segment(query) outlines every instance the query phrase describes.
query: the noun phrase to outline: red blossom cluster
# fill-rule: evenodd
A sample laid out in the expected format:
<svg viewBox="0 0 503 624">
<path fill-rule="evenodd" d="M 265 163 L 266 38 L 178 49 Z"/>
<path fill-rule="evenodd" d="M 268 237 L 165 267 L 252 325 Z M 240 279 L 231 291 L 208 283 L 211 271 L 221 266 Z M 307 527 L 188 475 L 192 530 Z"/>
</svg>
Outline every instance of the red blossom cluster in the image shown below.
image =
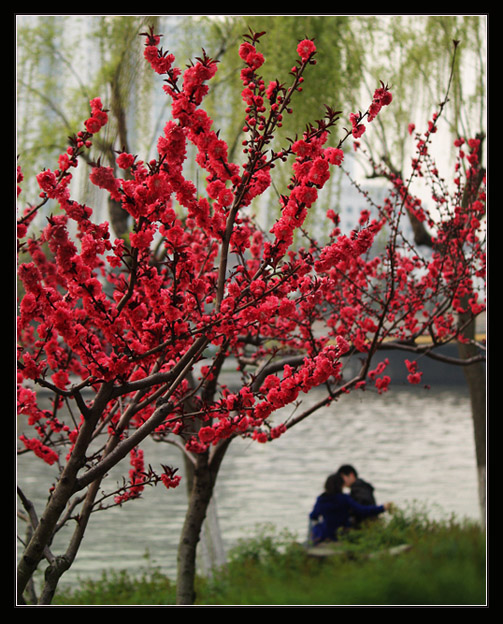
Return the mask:
<svg viewBox="0 0 503 624">
<path fill-rule="evenodd" d="M 180 484 L 181 478 L 179 475 L 174 475 L 167 472 L 162 473 L 160 478 L 162 483 L 167 489 L 176 488 Z"/>
<path fill-rule="evenodd" d="M 415 361 L 410 361 L 406 358 L 405 363 L 409 374 L 407 378 L 411 384 L 417 384 L 421 382 L 422 372 L 418 371 L 417 362 Z"/>
<path fill-rule="evenodd" d="M 144 489 L 145 474 L 144 465 L 144 454 L 142 450 L 138 448 L 134 448 L 130 454 L 130 462 L 132 467 L 129 472 L 129 477 L 130 481 L 124 492 L 115 496 L 114 502 L 119 505 L 129 500 L 140 496 Z"/>
<path fill-rule="evenodd" d="M 368 122 L 372 122 L 377 117 L 383 106 L 388 106 L 392 101 L 392 95 L 388 87 L 381 83 L 382 86 L 374 91 L 373 99 L 366 113 L 351 113 L 349 117 L 352 127 L 351 133 L 354 139 L 360 139 L 366 130 L 366 127 L 363 122 L 366 116 Z"/>
<path fill-rule="evenodd" d="M 100 98 L 95 98 L 90 101 L 91 113 L 91 117 L 87 119 L 84 125 L 89 134 L 93 135 L 97 133 L 108 121 L 108 117 L 107 112 L 103 110 L 103 106 Z"/>
<path fill-rule="evenodd" d="M 245 109 L 243 165 L 229 161 L 228 148 L 202 106 L 218 64 L 205 53 L 184 71 L 174 66 L 174 57 L 161 49 L 159 36 L 148 33 L 144 53 L 153 70 L 165 77 L 164 90 L 171 100 L 171 116 L 157 142 L 157 156 L 147 163 L 130 153 L 118 153 L 117 166 L 128 174 L 122 178 L 98 163 L 91 166 L 90 181 L 108 193 L 131 218 L 133 226 L 127 239 L 112 237 L 107 223 L 94 224 L 90 208 L 70 198 L 71 169 L 108 117 L 99 99 L 91 100 L 91 115 L 53 171 L 46 170 L 37 177 L 43 203 L 51 201 L 57 206 L 40 233 L 28 236 L 28 227 L 36 212 L 28 209 L 19 220 L 20 251 L 30 257 L 18 266 L 23 289 L 18 318 L 20 411 L 38 426 L 39 440 L 22 439 L 26 446 L 52 464 L 59 456 L 49 448 L 51 426 L 74 443 L 81 428 L 100 406 L 99 428 L 114 437 L 151 423 L 155 436 L 180 435 L 188 452 L 200 453 L 230 437 L 241 434 L 263 442 L 285 433 L 286 425 L 270 423 L 270 416 L 322 383 L 344 391 L 373 382 L 378 392 L 386 392 L 391 380 L 380 367 L 370 373 L 368 366 L 348 384 L 344 376 L 344 360 L 352 353 L 371 356 L 386 339 L 411 340 L 427 331 L 439 343 L 457 335 L 453 315 L 468 300 L 474 315 L 484 308 L 476 293 L 476 278 L 483 274 L 481 241 L 477 234 L 485 203 L 481 193 L 467 210 L 453 210 L 437 224 L 401 179 L 394 178 L 394 191 L 374 217 L 365 209 L 351 233 L 341 233 L 334 212 L 327 244 L 307 239 L 304 247 L 293 246 L 295 234 L 301 232 L 309 212 L 336 167 L 343 163 L 342 143 L 333 148 L 326 143 L 339 115 L 331 110 L 282 151 L 272 149 L 274 135 L 301 87 L 306 68 L 314 63 L 316 48 L 311 40 L 300 41 L 291 86 L 265 81 L 258 72 L 264 62 L 255 37 L 240 46 L 242 93 Z M 437 247 L 430 260 L 411 252 L 409 245 L 389 245 L 383 254 L 373 251 L 374 241 L 390 227 L 397 228 L 401 212 L 408 211 L 432 227 Z M 270 186 L 273 165 L 292 160 L 289 191 L 279 199 L 279 218 L 267 234 L 255 224 L 246 208 Z M 372 121 L 393 96 L 382 84 L 365 114 L 351 114 L 352 136 L 357 139 L 364 131 L 363 118 Z M 244 386 L 233 392 L 217 381 L 224 358 L 233 356 L 242 368 Z M 140 493 L 143 455 L 133 450 L 129 489 L 117 498 L 119 503 Z M 57 425 L 56 415 L 63 401 L 75 400 L 82 417 L 73 427 Z M 204 175 L 204 193 L 186 175 L 184 167 L 190 144 L 196 148 L 195 161 Z M 37 407 L 35 395 L 27 388 L 37 385 L 53 390 L 56 402 L 50 416 Z M 257 367 L 293 354 L 303 355 L 293 364 L 286 363 L 255 384 Z M 200 361 L 209 347 L 217 352 L 192 383 L 188 374 Z M 180 477 L 166 472 L 159 478 L 169 488 L 177 485 Z M 469 164 L 475 168 L 475 145 L 470 143 Z M 84 400 L 84 390 L 100 397 L 95 403 Z M 419 381 L 421 374 L 409 367 L 411 384 Z M 419 161 L 426 154 L 420 144 Z"/>
<path fill-rule="evenodd" d="M 57 462 L 59 458 L 58 453 L 46 445 L 42 443 L 40 439 L 35 438 L 29 439 L 25 436 L 21 434 L 20 439 L 23 443 L 27 449 L 31 450 L 36 456 L 44 460 L 47 464 L 51 465 Z"/>
</svg>

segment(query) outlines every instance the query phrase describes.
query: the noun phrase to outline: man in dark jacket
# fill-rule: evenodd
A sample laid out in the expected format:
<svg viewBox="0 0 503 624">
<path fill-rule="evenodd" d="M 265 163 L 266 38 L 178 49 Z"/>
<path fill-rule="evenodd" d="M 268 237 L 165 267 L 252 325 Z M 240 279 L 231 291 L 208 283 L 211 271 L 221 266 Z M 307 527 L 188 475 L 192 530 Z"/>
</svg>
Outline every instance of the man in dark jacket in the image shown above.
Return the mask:
<svg viewBox="0 0 503 624">
<path fill-rule="evenodd" d="M 360 478 L 358 476 L 356 469 L 352 466 L 347 464 L 340 467 L 337 471 L 341 474 L 345 487 L 350 488 L 350 494 L 351 498 L 361 505 L 375 506 L 376 502 L 374 496 L 374 488 L 371 484 Z M 355 524 L 358 524 L 359 517 L 355 517 L 354 520 Z"/>
</svg>

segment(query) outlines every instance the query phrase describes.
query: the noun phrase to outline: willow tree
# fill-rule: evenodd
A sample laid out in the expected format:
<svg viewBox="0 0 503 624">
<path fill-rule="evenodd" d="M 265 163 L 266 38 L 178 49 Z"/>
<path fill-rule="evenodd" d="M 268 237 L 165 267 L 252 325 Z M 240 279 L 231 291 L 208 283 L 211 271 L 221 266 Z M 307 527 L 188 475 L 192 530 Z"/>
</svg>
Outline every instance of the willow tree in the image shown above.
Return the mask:
<svg viewBox="0 0 503 624">
<path fill-rule="evenodd" d="M 295 102 L 296 126 L 291 116 L 285 115 L 275 139 L 276 149 L 284 148 L 287 137 L 293 136 L 310 123 L 313 110 L 318 110 L 321 100 L 334 110 L 347 111 L 358 107 L 363 83 L 365 52 L 355 27 L 357 21 L 353 16 L 281 15 L 224 15 L 220 16 L 205 16 L 197 21 L 197 35 L 204 38 L 205 48 L 225 67 L 208 99 L 208 108 L 221 129 L 228 143 L 231 155 L 239 154 L 241 142 L 245 136 L 243 132 L 243 117 L 239 99 L 240 70 L 236 58 L 236 50 L 243 35 L 249 32 L 268 32 L 263 42 L 264 54 L 272 61 L 265 71 L 264 79 L 269 82 L 279 79 L 291 70 L 291 61 L 287 53 L 292 45 L 303 39 L 308 31 L 316 44 L 328 50 L 327 56 L 318 60 L 317 72 L 313 80 L 302 85 L 302 97 Z M 278 196 L 285 192 L 289 182 L 288 176 L 276 175 L 274 186 L 264 199 L 261 217 L 265 227 L 272 225 L 277 216 L 276 205 Z M 335 176 L 326 190 L 319 199 L 319 211 L 327 210 L 331 200 L 340 190 L 340 176 Z M 193 33 L 193 21 L 191 17 L 185 21 L 187 31 Z M 317 221 L 314 214 L 307 219 L 309 223 Z M 197 37 L 191 44 L 196 45 Z"/>
<path fill-rule="evenodd" d="M 378 125 L 380 130 L 372 138 L 374 144 L 366 143 L 368 149 L 372 145 L 375 154 L 390 160 L 396 168 L 401 169 L 407 158 L 409 140 L 409 127 L 411 123 L 419 125 L 427 118 L 431 104 L 441 102 L 446 85 L 451 82 L 449 104 L 444 120 L 452 139 L 465 135 L 475 136 L 486 131 L 486 24 L 483 16 L 420 16 L 408 15 L 404 16 L 378 16 L 359 20 L 361 43 L 367 52 L 364 83 L 369 92 L 374 76 L 386 69 L 390 84 L 394 86 L 400 100 L 392 116 L 394 124 L 389 124 L 390 116 L 383 116 Z M 456 65 L 451 69 L 450 59 L 454 40 L 458 42 Z"/>
<path fill-rule="evenodd" d="M 306 86 L 297 110 L 301 123 L 308 123 L 310 112 L 322 100 L 337 110 L 356 106 L 361 99 L 363 90 L 371 95 L 377 76 L 386 75 L 400 99 L 395 110 L 386 112 L 379 121 L 381 132 L 371 137 L 373 147 L 382 155 L 392 158 L 401 167 L 407 158 L 408 127 L 411 122 L 424 122 L 430 112 L 431 102 L 441 102 L 448 81 L 452 80 L 447 121 L 453 135 L 473 136 L 485 129 L 486 62 L 485 51 L 485 21 L 483 16 L 441 16 L 406 15 L 402 16 L 294 15 L 225 16 L 205 16 L 197 21 L 197 31 L 215 58 L 225 62 L 225 69 L 209 99 L 208 107 L 227 135 L 228 143 L 237 145 L 242 122 L 239 100 L 234 97 L 239 81 L 239 68 L 235 61 L 235 50 L 242 35 L 250 29 L 256 32 L 266 31 L 269 37 L 263 48 L 271 61 L 266 78 L 273 80 L 289 69 L 288 48 L 292 41 L 302 39 L 309 31 L 317 43 L 328 51 L 326 57 L 320 60 L 316 78 Z M 182 25 L 192 39 L 192 46 L 200 42 L 194 35 L 194 21 L 191 15 Z M 453 40 L 461 41 L 457 53 L 458 61 L 452 77 L 450 64 Z M 279 141 L 292 131 L 290 119 L 285 119 Z M 222 108 L 222 93 L 226 94 L 226 106 Z"/>
<path fill-rule="evenodd" d="M 92 93 L 99 91 L 105 95 L 108 107 L 109 123 L 97 146 L 101 162 L 116 168 L 116 149 L 129 149 L 130 144 L 147 146 L 153 134 L 149 95 L 153 84 L 152 78 L 142 71 L 142 52 L 139 34 L 149 24 L 157 24 L 156 16 L 99 16 L 77 15 L 31 16 L 18 16 L 17 33 L 17 142 L 18 156 L 24 163 L 27 176 L 39 170 L 44 162 L 60 153 L 69 137 L 78 131 Z M 116 234 L 122 236 L 127 232 L 129 225 L 114 201 L 109 200 L 107 215 Z M 93 193 L 92 186 L 83 178 L 88 195 Z"/>
<path fill-rule="evenodd" d="M 486 21 L 484 16 L 473 15 L 467 16 L 411 16 L 369 18 L 367 28 L 361 31 L 366 35 L 365 48 L 370 51 L 366 66 L 369 89 L 372 82 L 372 76 L 386 69 L 387 75 L 399 102 L 393 112 L 393 124 L 386 115 L 380 117 L 372 143 L 365 143 L 370 162 L 385 161 L 386 167 L 367 171 L 369 176 L 384 176 L 389 179 L 406 179 L 412 165 L 405 160 L 410 142 L 416 140 L 415 127 L 424 124 L 429 102 L 436 102 L 439 109 L 445 84 L 450 84 L 449 104 L 442 111 L 446 124 L 445 140 L 439 141 L 436 157 L 446 159 L 446 144 L 468 135 L 480 141 L 476 156 L 479 171 L 467 185 L 458 209 L 463 212 L 478 194 L 485 178 L 484 141 L 486 134 L 486 79 L 487 75 L 486 42 Z M 470 394 L 479 485 L 479 498 L 482 522 L 485 520 L 486 462 L 486 378 L 485 365 L 475 362 L 462 368 Z M 461 339 L 457 341 L 459 356 L 467 361 L 480 352 L 480 343 L 476 339 L 476 327 L 474 322 L 461 312 L 458 316 Z M 432 245 L 431 230 L 410 211 L 408 215 L 413 229 L 416 244 L 431 249 Z M 450 54 L 454 44 L 457 50 L 456 63 L 451 67 Z"/>
<path fill-rule="evenodd" d="M 408 127 L 411 121 L 422 123 L 429 114 L 431 102 L 441 101 L 449 77 L 452 40 L 459 40 L 458 61 L 452 80 L 449 122 L 453 135 L 473 136 L 485 130 L 485 22 L 481 16 L 249 15 L 187 16 L 29 16 L 19 21 L 18 40 L 19 147 L 21 151 L 43 152 L 43 160 L 56 154 L 82 118 L 89 95 L 105 85 L 112 119 L 106 137 L 100 142 L 103 153 L 108 154 L 115 141 L 115 148 L 127 147 L 132 135 L 140 133 L 145 145 L 154 140 L 160 130 L 154 123 L 160 101 L 145 86 L 153 80 L 140 73 L 141 55 L 137 35 L 150 24 L 169 35 L 169 51 L 189 59 L 197 56 L 202 48 L 223 67 L 208 99 L 208 109 L 219 126 L 233 156 L 238 153 L 242 137 L 243 117 L 237 93 L 240 79 L 236 51 L 244 33 L 268 31 L 268 41 L 264 43 L 264 52 L 271 61 L 265 78 L 272 81 L 290 70 L 289 47 L 309 32 L 315 41 L 327 51 L 312 83 L 306 83 L 302 97 L 296 104 L 299 126 L 293 128 L 289 116 L 285 117 L 277 138 L 278 144 L 311 120 L 311 112 L 322 100 L 335 110 L 355 109 L 362 98 L 362 89 L 370 96 L 378 76 L 386 75 L 397 94 L 397 109 L 385 115 L 372 139 L 373 151 L 392 160 L 395 169 L 402 169 L 407 153 Z M 59 136 L 53 128 L 56 115 L 61 129 Z M 23 100 L 30 101 L 28 114 L 24 113 Z M 63 81 L 65 74 L 74 77 L 73 83 Z M 64 87 L 64 103 L 58 95 Z"/>
</svg>

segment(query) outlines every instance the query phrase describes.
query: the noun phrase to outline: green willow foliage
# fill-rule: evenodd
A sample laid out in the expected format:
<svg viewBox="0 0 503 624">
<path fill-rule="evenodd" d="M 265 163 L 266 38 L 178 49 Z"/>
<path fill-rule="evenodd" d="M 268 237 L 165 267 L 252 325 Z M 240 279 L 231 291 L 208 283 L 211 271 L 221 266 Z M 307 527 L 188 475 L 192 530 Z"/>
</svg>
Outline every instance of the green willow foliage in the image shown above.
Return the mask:
<svg viewBox="0 0 503 624">
<path fill-rule="evenodd" d="M 163 122 L 166 103 L 152 95 L 152 77 L 144 69 L 139 33 L 152 24 L 163 33 L 162 47 L 174 53 L 180 63 L 200 55 L 202 48 L 220 63 L 220 69 L 208 102 L 209 112 L 230 148 L 232 157 L 239 154 L 243 116 L 240 88 L 238 46 L 249 29 L 268 33 L 259 43 L 267 60 L 266 78 L 272 80 L 290 70 L 288 53 L 293 43 L 306 37 L 314 38 L 319 51 L 318 62 L 312 69 L 304 91 L 294 101 L 296 119 L 303 123 L 322 114 L 321 101 L 342 112 L 341 126 L 351 111 L 366 107 L 368 98 L 382 79 L 394 89 L 393 107 L 383 115 L 379 143 L 372 148 L 380 155 L 387 154 L 397 169 L 403 168 L 408 123 L 425 123 L 446 87 L 454 39 L 461 41 L 448 118 L 452 134 L 472 135 L 485 129 L 485 16 L 415 16 L 275 15 L 161 16 L 19 16 L 17 30 L 18 148 L 27 177 L 53 154 L 57 154 L 82 117 L 91 96 L 100 95 L 111 109 L 112 123 L 100 150 L 109 159 L 111 149 L 121 149 L 125 140 L 131 143 L 130 151 L 143 153 L 158 134 Z M 286 117 L 280 141 L 291 134 L 290 119 Z M 385 123 L 391 116 L 393 124 Z"/>
<path fill-rule="evenodd" d="M 198 25 L 204 34 L 206 44 L 219 53 L 219 59 L 225 63 L 226 77 L 219 79 L 230 87 L 225 92 L 237 92 L 231 87 L 240 81 L 236 51 L 240 38 L 250 28 L 256 32 L 268 32 L 259 45 L 267 60 L 268 79 L 273 79 L 289 68 L 287 52 L 292 42 L 308 36 L 314 38 L 318 49 L 322 50 L 305 91 L 296 101 L 296 115 L 305 120 L 324 102 L 348 116 L 351 111 L 347 107 L 362 107 L 381 79 L 392 86 L 394 95 L 393 109 L 386 112 L 394 119 L 397 145 L 405 139 L 409 122 L 425 122 L 444 93 L 448 82 L 454 40 L 460 41 L 451 106 L 451 129 L 454 134 L 472 134 L 484 130 L 486 61 L 485 56 L 485 18 L 481 16 L 413 16 L 325 16 L 281 16 L 221 16 L 217 19 L 199 20 Z M 220 109 L 233 127 L 239 127 L 239 117 L 227 117 L 229 111 Z M 237 100 L 232 107 L 233 115 L 241 114 Z M 218 119 L 220 95 L 214 110 Z M 288 135 L 288 119 L 283 128 Z"/>
<path fill-rule="evenodd" d="M 113 162 L 113 149 L 119 149 L 125 140 L 135 143 L 138 150 L 141 137 L 153 133 L 150 128 L 151 104 L 147 97 L 153 85 L 150 72 L 145 71 L 142 42 L 139 33 L 149 24 L 156 21 L 155 16 L 18 16 L 17 31 L 17 148 L 27 179 L 40 170 L 45 162 L 63 151 L 69 136 L 78 130 L 81 119 L 88 114 L 88 101 L 98 93 L 110 108 L 110 126 L 98 146 L 103 158 Z"/>
<path fill-rule="evenodd" d="M 320 105 L 322 101 L 337 110 L 356 105 L 358 92 L 363 74 L 364 50 L 351 28 L 351 18 L 346 16 L 234 16 L 223 21 L 211 20 L 208 25 L 208 36 L 216 49 L 220 41 L 228 41 L 230 45 L 220 48 L 223 52 L 220 59 L 225 66 L 225 77 L 220 79 L 226 94 L 233 94 L 236 99 L 232 104 L 232 127 L 239 128 L 242 122 L 239 101 L 239 73 L 240 61 L 236 53 L 242 35 L 250 31 L 267 33 L 260 41 L 260 49 L 267 61 L 263 72 L 266 82 L 284 74 L 291 69 L 291 58 L 289 54 L 292 44 L 307 37 L 312 38 L 320 52 L 316 66 L 310 72 L 309 80 L 302 94 L 297 97 L 294 102 L 296 116 L 300 121 L 296 128 L 301 127 L 315 116 L 324 112 Z M 281 138 L 292 135 L 290 120 L 287 116 L 284 122 Z M 215 113 L 218 119 L 219 109 L 215 106 Z"/>
<path fill-rule="evenodd" d="M 472 136 L 485 131 L 485 87 L 486 67 L 485 48 L 486 26 L 484 16 L 413 16 L 343 16 L 331 15 L 225 16 L 202 16 L 196 20 L 191 16 L 182 22 L 182 29 L 187 35 L 184 41 L 187 57 L 196 55 L 203 46 L 209 55 L 219 60 L 221 65 L 212 93 L 208 99 L 209 111 L 235 155 L 239 152 L 243 111 L 239 93 L 239 61 L 237 50 L 243 35 L 250 30 L 267 33 L 260 41 L 260 50 L 266 56 L 265 78 L 272 80 L 290 69 L 287 51 L 291 48 L 292 42 L 308 37 L 313 37 L 320 52 L 316 66 L 312 67 L 305 89 L 294 101 L 296 119 L 304 123 L 320 112 L 321 101 L 342 112 L 340 126 L 344 127 L 350 113 L 365 107 L 380 80 L 388 83 L 394 91 L 393 106 L 383 113 L 374 129 L 374 140 L 369 145 L 367 135 L 362 139 L 368 151 L 378 161 L 384 156 L 396 171 L 402 171 L 408 164 L 407 160 L 410 148 L 409 123 L 423 127 L 441 100 L 448 84 L 454 46 L 453 41 L 459 41 L 449 107 L 445 117 L 448 121 L 448 131 L 453 138 L 461 135 Z M 334 180 L 318 207 L 322 210 L 337 203 L 341 179 Z M 282 192 L 289 180 L 274 177 L 276 193 Z M 279 140 L 291 135 L 292 129 L 287 116 Z M 339 134 L 335 131 L 330 140 L 336 143 Z"/>
<path fill-rule="evenodd" d="M 221 67 L 209 110 L 230 146 L 237 146 L 242 113 L 239 91 L 239 59 L 237 49 L 243 36 L 250 28 L 256 32 L 268 32 L 259 45 L 267 59 L 266 78 L 275 79 L 289 69 L 288 53 L 293 42 L 308 36 L 315 39 L 318 49 L 323 51 L 303 93 L 295 102 L 297 118 L 307 123 L 323 101 L 348 116 L 350 107 L 362 107 L 364 94 L 371 94 L 381 79 L 392 85 L 394 94 L 393 116 L 397 132 L 396 143 L 403 140 L 411 114 L 422 109 L 427 118 L 446 87 L 454 39 L 461 41 L 453 91 L 452 131 L 456 133 L 472 134 L 483 129 L 485 109 L 485 22 L 483 16 L 340 16 L 336 15 L 194 16 L 179 18 L 164 16 L 22 16 L 18 23 L 18 60 L 19 141 L 23 148 L 26 139 L 42 148 L 64 137 L 54 137 L 55 115 L 70 131 L 90 98 L 106 86 L 109 94 L 116 88 L 130 132 L 133 121 L 155 114 L 156 103 L 149 99 L 145 86 L 139 33 L 150 24 L 159 25 L 164 35 L 163 46 L 181 59 L 195 58 L 204 47 L 208 55 L 219 60 Z M 92 49 L 93 59 L 84 59 L 85 75 L 79 67 L 78 60 Z M 73 89 L 63 80 L 65 73 L 74 76 Z M 289 122 L 285 119 L 284 136 L 289 135 Z M 469 79 L 469 84 L 461 84 L 463 75 Z"/>
</svg>

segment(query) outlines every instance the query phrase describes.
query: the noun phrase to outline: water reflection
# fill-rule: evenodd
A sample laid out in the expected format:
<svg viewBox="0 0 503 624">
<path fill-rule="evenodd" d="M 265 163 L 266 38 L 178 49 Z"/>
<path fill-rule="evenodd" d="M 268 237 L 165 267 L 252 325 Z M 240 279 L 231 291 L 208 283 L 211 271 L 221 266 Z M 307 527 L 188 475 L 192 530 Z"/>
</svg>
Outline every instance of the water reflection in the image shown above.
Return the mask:
<svg viewBox="0 0 503 624">
<path fill-rule="evenodd" d="M 216 497 L 220 524 L 226 548 L 248 534 L 255 534 L 257 525 L 266 522 L 295 533 L 301 541 L 305 538 L 307 516 L 328 474 L 343 463 L 353 463 L 363 478 L 374 483 L 377 502 L 394 501 L 398 506 L 409 507 L 416 501 L 434 516 L 452 515 L 478 520 L 478 498 L 474 446 L 469 397 L 463 387 L 450 387 L 445 389 L 427 390 L 416 388 L 397 390 L 381 395 L 366 392 L 346 396 L 336 404 L 313 415 L 273 443 L 264 445 L 240 440 L 233 442 L 224 461 L 217 486 Z M 62 584 L 74 582 L 78 577 L 99 576 L 103 569 L 137 569 L 147 552 L 151 564 L 175 577 L 177 540 L 183 520 L 186 497 L 184 487 L 169 491 L 160 487 L 147 489 L 142 499 L 130 502 L 123 507 L 96 514 L 92 519 L 83 545 L 72 569 L 63 577 Z M 42 503 L 47 493 L 46 483 L 53 469 L 23 456 L 18 467 L 19 481 L 30 498 Z M 155 467 L 164 462 L 179 466 L 183 477 L 183 465 L 178 451 L 170 446 L 149 441 L 144 445 L 146 462 Z M 317 401 L 315 392 L 305 401 Z M 280 416 L 289 415 L 285 409 Z"/>
</svg>

